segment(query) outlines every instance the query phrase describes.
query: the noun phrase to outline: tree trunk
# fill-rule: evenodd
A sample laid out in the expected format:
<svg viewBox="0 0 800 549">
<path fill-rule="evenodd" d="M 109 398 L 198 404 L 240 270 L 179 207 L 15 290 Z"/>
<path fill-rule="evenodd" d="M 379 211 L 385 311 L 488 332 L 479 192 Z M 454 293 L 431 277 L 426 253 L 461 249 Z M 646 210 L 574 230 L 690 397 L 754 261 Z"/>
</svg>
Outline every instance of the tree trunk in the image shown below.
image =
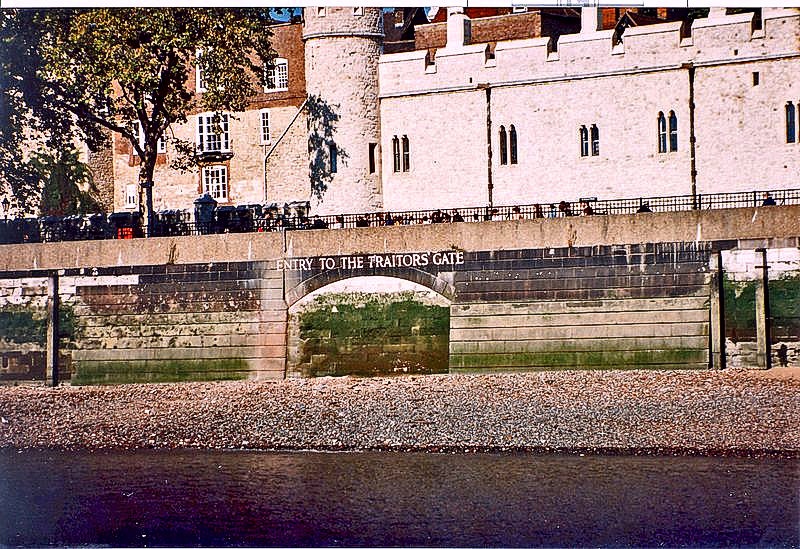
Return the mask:
<svg viewBox="0 0 800 549">
<path fill-rule="evenodd" d="M 144 226 L 145 237 L 149 237 L 154 235 L 154 224 L 155 220 L 153 208 L 153 177 L 156 160 L 156 154 L 155 150 L 157 145 L 155 143 L 147 145 L 140 169 L 139 178 L 139 184 L 141 192 L 140 209 Z"/>
</svg>

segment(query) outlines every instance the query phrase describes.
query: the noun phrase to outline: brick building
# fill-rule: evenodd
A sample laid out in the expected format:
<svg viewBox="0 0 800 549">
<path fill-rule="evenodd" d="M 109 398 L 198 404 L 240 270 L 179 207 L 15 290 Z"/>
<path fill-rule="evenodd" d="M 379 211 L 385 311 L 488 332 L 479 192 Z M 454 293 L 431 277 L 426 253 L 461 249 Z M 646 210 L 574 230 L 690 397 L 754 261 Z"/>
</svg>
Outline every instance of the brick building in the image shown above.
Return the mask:
<svg viewBox="0 0 800 549">
<path fill-rule="evenodd" d="M 437 9 L 426 14 L 420 7 L 385 13 L 378 8 L 305 7 L 302 23 L 276 24 L 272 43 L 279 57 L 267 89 L 255 96 L 247 112 L 227 114 L 218 134 L 207 113 L 196 113 L 187 124 L 172 129 L 176 136 L 197 141 L 201 167 L 184 175 L 167 168 L 172 150 L 168 141 L 155 175 L 154 208 L 190 208 L 197 196 L 207 191 L 220 203 L 243 204 L 310 200 L 315 212 L 326 213 L 540 203 L 594 196 L 603 199 L 628 197 L 737 191 L 763 187 L 797 187 L 800 180 L 800 87 L 792 75 L 800 74 L 800 10 L 765 8 L 736 13 L 713 7 L 708 16 L 691 20 L 685 10 L 559 9 Z M 137 208 L 136 159 L 127 144 L 116 140 L 113 151 L 114 209 Z"/>
</svg>

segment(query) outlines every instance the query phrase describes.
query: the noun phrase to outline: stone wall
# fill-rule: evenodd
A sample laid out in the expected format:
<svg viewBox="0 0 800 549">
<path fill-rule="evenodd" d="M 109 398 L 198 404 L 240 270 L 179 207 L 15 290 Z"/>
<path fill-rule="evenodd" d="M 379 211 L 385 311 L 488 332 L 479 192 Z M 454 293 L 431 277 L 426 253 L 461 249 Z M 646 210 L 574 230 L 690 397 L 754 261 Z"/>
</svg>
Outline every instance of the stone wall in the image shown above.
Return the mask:
<svg viewBox="0 0 800 549">
<path fill-rule="evenodd" d="M 0 269 L 6 279 L 41 277 L 52 270 L 60 274 L 62 299 L 74 315 L 74 383 L 279 377 L 286 374 L 288 308 L 328 283 L 358 276 L 379 275 L 412 280 L 450 299 L 449 364 L 451 371 L 502 370 L 532 367 L 701 367 L 707 364 L 709 332 L 709 253 L 718 248 L 798 245 L 800 206 L 769 208 L 432 225 L 85 242 L 70 242 L 3 246 Z M 42 306 L 42 291 L 11 280 L 5 289 L 6 304 Z M 385 345 L 409 345 L 412 340 L 396 340 Z"/>
<path fill-rule="evenodd" d="M 709 288 L 708 261 L 710 246 L 678 243 L 664 244 L 582 248 L 557 248 L 480 253 L 455 275 L 456 301 L 451 310 L 450 357 L 451 371 L 509 370 L 558 367 L 581 368 L 657 367 L 704 368 L 708 366 Z"/>
<path fill-rule="evenodd" d="M 135 283 L 118 285 L 78 286 L 74 313 L 79 320 L 76 350 L 72 352 L 78 371 L 71 383 L 78 384 L 234 379 L 282 376 L 285 362 L 285 310 L 282 299 L 280 274 L 261 262 L 225 262 L 219 263 L 113 268 L 103 272 L 118 274 L 125 272 L 136 278 Z"/>
<path fill-rule="evenodd" d="M 546 38 L 497 42 L 492 56 L 484 43 L 438 49 L 433 60 L 426 50 L 386 55 L 380 61 L 382 144 L 385 151 L 400 122 L 413 129 L 413 172 L 400 177 L 385 168 L 383 173 L 386 204 L 400 210 L 420 207 L 418 188 L 425 187 L 430 193 L 425 207 L 446 208 L 487 204 L 483 190 L 488 183 L 485 141 L 487 128 L 485 101 L 464 102 L 465 95 L 484 95 L 487 87 L 491 89 L 492 178 L 495 204 L 543 203 L 592 196 L 604 199 L 624 197 L 686 195 L 692 192 L 692 166 L 690 156 L 690 67 L 694 76 L 697 193 L 712 193 L 763 188 L 794 188 L 799 176 L 798 143 L 786 143 L 784 104 L 798 102 L 791 78 L 799 69 L 800 15 L 796 10 L 764 9 L 762 30 L 753 29 L 752 13 L 696 20 L 688 37 L 679 22 L 628 28 L 619 43 L 614 43 L 613 30 L 561 35 L 556 45 Z M 499 126 L 514 124 L 519 138 L 519 165 L 499 165 Z M 659 154 L 657 116 L 675 111 L 678 122 L 678 150 Z M 580 156 L 579 127 L 594 124 L 600 129 L 600 155 Z M 436 151 L 424 156 L 417 154 L 420 149 Z"/>
<path fill-rule="evenodd" d="M 378 145 L 380 141 L 378 94 L 378 59 L 382 50 L 383 32 L 383 18 L 380 8 L 363 8 L 360 14 L 354 11 L 359 8 L 329 6 L 324 8 L 304 8 L 304 31 L 307 91 L 309 96 L 308 110 L 309 130 L 308 154 L 310 154 L 312 203 L 313 212 L 326 215 L 355 211 L 373 211 L 382 208 L 380 167 L 376 165 L 381 151 L 375 150 L 375 169 L 370 171 L 369 159 L 370 143 Z M 336 150 L 336 171 L 332 169 L 330 149 Z"/>
</svg>

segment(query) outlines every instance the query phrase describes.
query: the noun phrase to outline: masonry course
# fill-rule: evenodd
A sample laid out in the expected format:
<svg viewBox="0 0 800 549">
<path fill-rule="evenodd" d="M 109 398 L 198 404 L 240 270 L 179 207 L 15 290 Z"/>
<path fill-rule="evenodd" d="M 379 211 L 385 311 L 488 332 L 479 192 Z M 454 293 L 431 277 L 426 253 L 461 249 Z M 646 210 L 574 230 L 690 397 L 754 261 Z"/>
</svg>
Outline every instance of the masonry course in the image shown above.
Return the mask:
<svg viewBox="0 0 800 549">
<path fill-rule="evenodd" d="M 43 276 L 43 269 L 62 270 L 63 277 L 91 277 L 97 285 L 76 284 L 68 300 L 77 324 L 76 348 L 71 351 L 78 383 L 137 381 L 136 371 L 148 379 L 200 379 L 285 377 L 290 306 L 317 288 L 353 276 L 380 275 L 404 278 L 423 284 L 450 300 L 449 371 L 504 371 L 531 368 L 592 367 L 640 367 L 707 368 L 709 361 L 711 255 L 723 247 L 735 247 L 731 235 L 740 235 L 750 243 L 788 242 L 799 234 L 800 206 L 766 208 L 537 220 L 250 234 L 235 234 L 122 241 L 12 245 L 0 263 L 7 276 Z M 300 262 L 297 270 L 280 270 L 277 263 L 310 258 L 348 258 L 413 252 L 453 253 L 464 261 L 403 267 L 339 268 L 324 270 L 319 261 Z"/>
</svg>

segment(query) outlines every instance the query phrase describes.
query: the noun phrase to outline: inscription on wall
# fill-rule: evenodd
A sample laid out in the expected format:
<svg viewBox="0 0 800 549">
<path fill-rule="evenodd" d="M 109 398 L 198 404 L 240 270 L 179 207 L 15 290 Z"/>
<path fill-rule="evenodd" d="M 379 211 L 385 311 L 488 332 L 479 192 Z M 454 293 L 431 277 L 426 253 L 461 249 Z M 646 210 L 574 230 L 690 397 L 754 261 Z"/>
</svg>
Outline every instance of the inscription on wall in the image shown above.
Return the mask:
<svg viewBox="0 0 800 549">
<path fill-rule="evenodd" d="M 320 257 L 281 259 L 276 260 L 276 269 L 283 271 L 309 271 L 313 270 L 354 269 L 392 268 L 405 267 L 425 267 L 429 265 L 443 266 L 464 264 L 464 251 L 449 250 L 447 251 L 392 254 L 378 254 L 352 255 L 332 257 Z"/>
</svg>

